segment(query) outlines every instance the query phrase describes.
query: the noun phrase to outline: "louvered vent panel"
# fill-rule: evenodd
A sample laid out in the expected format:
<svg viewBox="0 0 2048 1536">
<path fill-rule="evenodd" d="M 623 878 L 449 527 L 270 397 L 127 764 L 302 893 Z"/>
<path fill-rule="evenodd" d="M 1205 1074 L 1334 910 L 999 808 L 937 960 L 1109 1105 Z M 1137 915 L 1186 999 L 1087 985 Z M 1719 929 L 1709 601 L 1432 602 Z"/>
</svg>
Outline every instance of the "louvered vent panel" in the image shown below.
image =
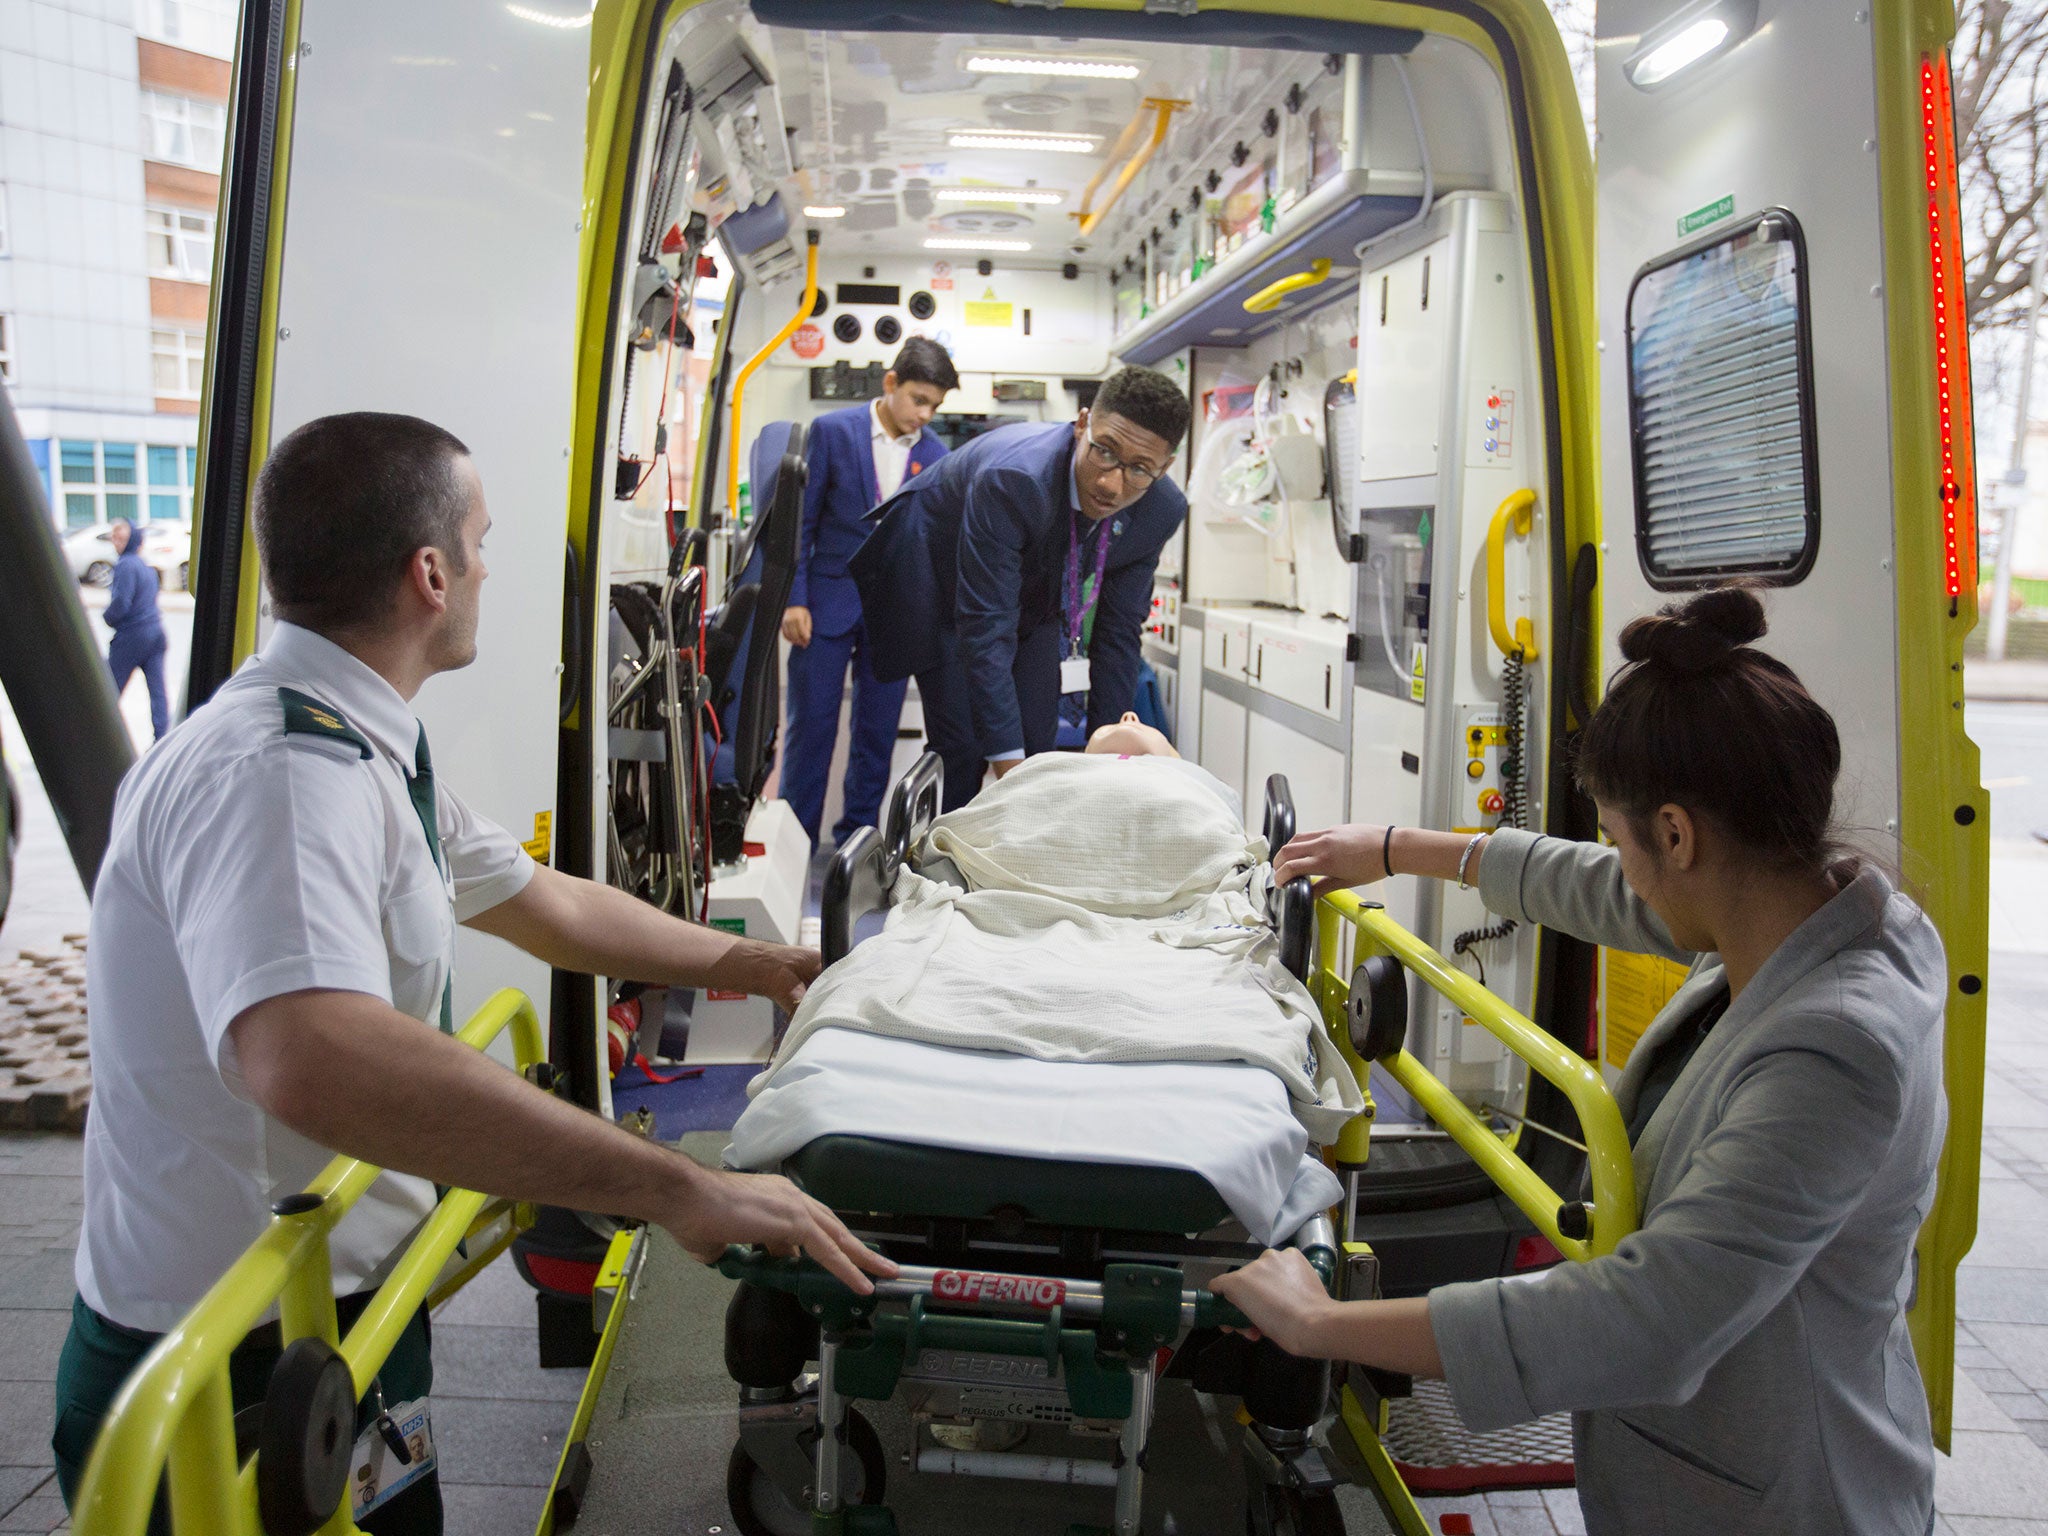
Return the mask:
<svg viewBox="0 0 2048 1536">
<path fill-rule="evenodd" d="M 1629 310 L 1631 403 L 1639 546 L 1652 579 L 1675 582 L 1742 573 L 1781 574 L 1805 569 L 1819 523 L 1812 452 L 1812 412 L 1796 221 L 1774 211 L 1709 248 L 1643 274 L 1631 292 Z"/>
</svg>

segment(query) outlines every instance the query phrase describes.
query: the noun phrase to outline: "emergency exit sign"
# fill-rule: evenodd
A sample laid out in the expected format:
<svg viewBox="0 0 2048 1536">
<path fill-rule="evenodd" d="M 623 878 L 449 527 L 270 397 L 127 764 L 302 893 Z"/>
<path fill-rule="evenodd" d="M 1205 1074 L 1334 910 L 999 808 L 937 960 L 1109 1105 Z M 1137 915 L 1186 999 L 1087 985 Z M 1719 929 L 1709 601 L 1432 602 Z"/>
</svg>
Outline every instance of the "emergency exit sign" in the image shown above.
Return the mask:
<svg viewBox="0 0 2048 1536">
<path fill-rule="evenodd" d="M 1682 238 L 1690 235 L 1709 225 L 1731 216 L 1735 208 L 1734 198 L 1730 193 L 1681 217 L 1677 222 L 1677 234 Z"/>
</svg>

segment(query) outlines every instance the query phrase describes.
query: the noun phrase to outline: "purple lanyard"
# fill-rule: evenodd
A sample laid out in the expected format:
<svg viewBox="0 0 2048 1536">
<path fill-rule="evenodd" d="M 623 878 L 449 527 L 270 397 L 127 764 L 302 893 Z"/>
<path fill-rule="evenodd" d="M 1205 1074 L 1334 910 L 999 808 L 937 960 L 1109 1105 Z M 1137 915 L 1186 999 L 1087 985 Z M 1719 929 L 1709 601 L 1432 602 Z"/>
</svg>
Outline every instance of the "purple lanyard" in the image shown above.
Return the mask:
<svg viewBox="0 0 2048 1536">
<path fill-rule="evenodd" d="M 1067 562 L 1065 586 L 1065 607 L 1069 628 L 1066 654 L 1070 659 L 1082 654 L 1081 639 L 1089 617 L 1099 602 L 1110 542 L 1109 531 L 1096 523 L 1097 541 L 1092 587 L 1084 608 L 1080 567 L 1080 547 L 1085 520 L 1077 510 L 1073 515 L 1073 525 Z"/>
</svg>

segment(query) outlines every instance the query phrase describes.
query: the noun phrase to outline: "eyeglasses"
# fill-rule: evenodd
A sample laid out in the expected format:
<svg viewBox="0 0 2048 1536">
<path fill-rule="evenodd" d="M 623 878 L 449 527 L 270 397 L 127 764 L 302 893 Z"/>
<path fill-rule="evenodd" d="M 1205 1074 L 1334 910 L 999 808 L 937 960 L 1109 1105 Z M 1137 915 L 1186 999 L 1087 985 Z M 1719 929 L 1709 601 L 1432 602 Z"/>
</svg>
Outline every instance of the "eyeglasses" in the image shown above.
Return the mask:
<svg viewBox="0 0 2048 1536">
<path fill-rule="evenodd" d="M 1084 429 L 1084 442 L 1093 464 L 1104 472 L 1120 471 L 1128 484 L 1142 490 L 1150 487 L 1164 471 L 1155 470 L 1123 460 L 1111 449 L 1096 442 L 1092 435 L 1092 425 Z"/>
</svg>

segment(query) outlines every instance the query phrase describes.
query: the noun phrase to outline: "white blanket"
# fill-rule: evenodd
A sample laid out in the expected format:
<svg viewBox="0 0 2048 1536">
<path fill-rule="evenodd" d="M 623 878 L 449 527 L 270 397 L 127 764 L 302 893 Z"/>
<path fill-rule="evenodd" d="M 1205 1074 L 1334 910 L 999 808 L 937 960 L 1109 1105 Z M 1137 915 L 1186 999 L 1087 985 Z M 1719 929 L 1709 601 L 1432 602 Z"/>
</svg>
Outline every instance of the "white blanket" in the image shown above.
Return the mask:
<svg viewBox="0 0 2048 1536">
<path fill-rule="evenodd" d="M 1170 916 L 1211 895 L 1246 891 L 1266 858 L 1262 840 L 1250 836 L 1224 798 L 1228 790 L 1193 766 L 1171 758 L 1048 753 L 1027 760 L 966 805 L 937 819 L 921 844 L 916 863 L 936 855 L 952 861 L 973 891 L 998 890 L 1058 897 L 1106 916 Z"/>
<path fill-rule="evenodd" d="M 1310 1150 L 1283 1086 L 1268 1072 L 1232 1063 L 1091 1065 L 950 1049 L 828 1028 L 819 1030 L 748 1106 L 737 1122 L 724 1162 L 734 1168 L 769 1171 L 816 1138 L 830 1134 L 868 1136 L 937 1147 L 1071 1161 L 1181 1168 L 1204 1177 L 1257 1243 L 1278 1244 L 1342 1196 L 1338 1180 Z"/>
<path fill-rule="evenodd" d="M 1321 1031 L 1309 993 L 1278 962 L 1276 941 L 1259 914 L 1267 874 L 1260 845 L 1229 820 L 1218 800 L 1185 774 L 1151 772 L 1146 759 L 1065 757 L 1035 759 L 932 828 L 924 847 L 952 862 L 976 888 L 967 891 L 903 870 L 885 928 L 820 977 L 799 1007 L 774 1061 L 749 1092 L 769 1087 L 816 1031 L 831 1028 L 1061 1062 L 1240 1062 L 1263 1068 L 1283 1082 L 1310 1137 L 1326 1143 L 1364 1103 L 1354 1076 L 1336 1051 L 1316 1049 Z"/>
</svg>

